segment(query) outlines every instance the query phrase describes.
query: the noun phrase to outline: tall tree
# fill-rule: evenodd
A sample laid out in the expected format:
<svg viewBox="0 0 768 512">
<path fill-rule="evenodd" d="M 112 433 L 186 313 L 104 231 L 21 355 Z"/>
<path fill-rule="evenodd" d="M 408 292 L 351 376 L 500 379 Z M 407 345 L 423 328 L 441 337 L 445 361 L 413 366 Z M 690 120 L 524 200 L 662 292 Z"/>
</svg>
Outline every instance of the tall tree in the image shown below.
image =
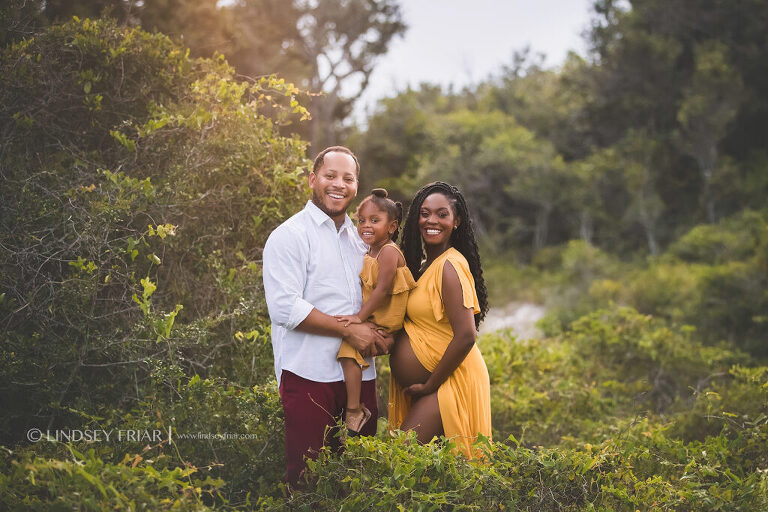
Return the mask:
<svg viewBox="0 0 768 512">
<path fill-rule="evenodd" d="M 703 182 L 702 201 L 705 207 L 707 220 L 712 224 L 717 220 L 715 208 L 716 193 L 712 185 L 717 174 L 723 170 L 719 166 L 719 146 L 729 124 L 733 121 L 744 98 L 744 91 L 741 78 L 729 61 L 727 47 L 719 41 L 707 41 L 695 47 L 695 71 L 690 84 L 683 91 L 683 97 L 677 115 L 679 127 L 676 133 L 676 140 L 681 149 L 695 159 L 699 167 Z"/>
<path fill-rule="evenodd" d="M 623 172 L 626 189 L 631 197 L 631 201 L 627 208 L 625 217 L 628 222 L 636 222 L 642 227 L 650 254 L 656 256 L 660 249 L 657 232 L 657 225 L 665 207 L 656 189 L 653 171 L 659 148 L 659 144 L 644 132 L 630 132 L 626 138 L 616 145 L 616 152 L 619 159 L 618 163 Z"/>
<path fill-rule="evenodd" d="M 384 54 L 393 38 L 403 33 L 406 28 L 398 5 L 395 0 L 297 0 L 296 4 L 300 15 L 298 22 L 301 48 L 304 58 L 310 63 L 309 84 L 310 91 L 322 94 L 312 101 L 310 108 L 313 118 L 310 140 L 315 151 L 337 142 L 337 135 L 340 130 L 339 122 L 348 116 L 355 102 L 366 89 L 377 58 Z"/>
<path fill-rule="evenodd" d="M 344 129 L 343 123 L 366 88 L 377 59 L 385 53 L 394 38 L 404 33 L 406 26 L 397 0 L 241 0 L 223 3 L 217 0 L 99 0 L 95 2 L 76 0 L 29 0 L 30 7 L 20 16 L 2 15 L 16 30 L 6 29 L 3 39 L 15 40 L 26 34 L 15 35 L 36 15 L 39 24 L 65 21 L 76 15 L 82 18 L 107 15 L 126 25 L 140 25 L 146 29 L 165 33 L 190 48 L 192 56 L 209 57 L 218 52 L 228 58 L 241 75 L 256 76 L 275 73 L 311 92 L 310 110 L 312 117 L 308 130 L 294 129 L 311 140 L 313 152 L 319 147 L 336 143 Z"/>
<path fill-rule="evenodd" d="M 739 162 L 764 160 L 768 127 L 768 75 L 764 63 L 768 57 L 767 11 L 763 0 L 745 0 L 740 2 L 684 0 L 672 2 L 661 0 L 598 0 L 593 3 L 596 15 L 590 37 L 595 94 L 586 111 L 597 144 L 604 148 L 623 139 L 631 131 L 645 131 L 658 140 L 675 141 L 662 148 L 664 167 L 654 167 L 655 181 L 667 188 L 656 190 L 669 209 L 677 210 L 676 218 L 691 224 L 702 218 L 712 221 L 721 215 L 727 215 L 741 207 L 738 200 L 723 201 L 721 191 L 714 184 L 727 172 L 733 190 L 747 190 L 740 180 L 745 180 L 746 170 L 738 168 Z M 694 190 L 698 193 L 691 198 L 689 190 Z"/>
</svg>

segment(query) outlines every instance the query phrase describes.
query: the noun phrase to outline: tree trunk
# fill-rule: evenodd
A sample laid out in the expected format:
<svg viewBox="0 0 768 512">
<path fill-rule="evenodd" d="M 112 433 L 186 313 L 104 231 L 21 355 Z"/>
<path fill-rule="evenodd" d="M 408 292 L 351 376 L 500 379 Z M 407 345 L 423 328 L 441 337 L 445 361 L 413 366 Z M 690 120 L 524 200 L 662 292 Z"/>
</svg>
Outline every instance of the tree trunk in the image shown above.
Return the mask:
<svg viewBox="0 0 768 512">
<path fill-rule="evenodd" d="M 711 225 L 717 221 L 715 213 L 715 199 L 712 188 L 712 180 L 715 170 L 717 158 L 717 150 L 714 146 L 706 150 L 701 152 L 697 160 L 701 169 L 703 182 L 702 201 L 704 204 L 707 220 Z"/>
<path fill-rule="evenodd" d="M 548 204 L 545 204 L 540 206 L 537 212 L 533 244 L 533 248 L 535 251 L 540 249 L 545 245 L 548 232 L 548 221 L 552 206 Z"/>
<path fill-rule="evenodd" d="M 593 231 L 593 226 L 592 215 L 588 210 L 584 209 L 580 213 L 580 229 L 579 227 L 580 238 L 584 241 L 590 244 L 592 243 Z"/>
<path fill-rule="evenodd" d="M 333 114 L 338 100 L 334 93 L 330 93 L 325 95 L 314 98 L 313 107 L 311 110 L 312 119 L 311 132 L 311 149 L 312 153 L 317 154 L 325 148 L 337 144 L 336 133 L 333 124 Z"/>
<path fill-rule="evenodd" d="M 644 225 L 649 250 L 652 256 L 658 255 L 659 251 L 653 227 L 652 225 Z"/>
</svg>

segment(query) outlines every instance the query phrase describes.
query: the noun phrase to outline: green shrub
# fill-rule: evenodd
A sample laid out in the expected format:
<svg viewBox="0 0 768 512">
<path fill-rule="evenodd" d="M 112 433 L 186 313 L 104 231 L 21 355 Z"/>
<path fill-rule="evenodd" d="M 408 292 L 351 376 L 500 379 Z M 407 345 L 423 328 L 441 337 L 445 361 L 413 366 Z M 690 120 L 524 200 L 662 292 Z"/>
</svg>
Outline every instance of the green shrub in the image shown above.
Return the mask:
<svg viewBox="0 0 768 512">
<path fill-rule="evenodd" d="M 717 347 L 707 347 L 696 341 L 694 332 L 689 328 L 670 329 L 664 322 L 627 308 L 596 311 L 578 320 L 557 338 L 520 341 L 505 333 L 484 336 L 478 341 L 487 363 L 491 380 L 494 436 L 504 438 L 511 434 L 527 445 L 551 446 L 575 441 L 599 443 L 615 435 L 637 416 L 669 414 L 689 409 L 696 394 L 717 379 L 716 375 L 726 373 L 733 364 L 747 362 L 745 354 Z"/>
<path fill-rule="evenodd" d="M 165 36 L 122 27 L 111 21 L 74 20 L 0 50 L 0 129 L 3 135 L 0 239 L 0 320 L 5 328 L 0 353 L 0 393 L 5 412 L 0 417 L 0 443 L 20 442 L 27 427 L 78 425 L 79 419 L 70 409 L 91 413 L 106 405 L 126 410 L 159 381 L 172 387 L 181 375 L 224 376 L 245 386 L 266 383 L 273 374 L 260 271 L 261 249 L 271 229 L 299 208 L 306 197 L 304 141 L 277 133 L 289 114 L 306 112 L 295 103 L 296 87 L 274 77 L 241 82 L 224 60 L 191 59 Z"/>
<path fill-rule="evenodd" d="M 582 242 L 571 242 L 566 246 L 544 250 L 534 258 L 534 267 L 540 270 L 540 275 L 529 278 L 542 290 L 549 312 L 540 324 L 546 335 L 555 335 L 563 331 L 570 323 L 589 312 L 615 304 L 633 307 L 640 312 L 670 321 L 675 326 L 695 326 L 705 344 L 714 345 L 726 342 L 757 357 L 768 356 L 768 345 L 764 341 L 768 335 L 768 296 L 765 292 L 768 287 L 768 223 L 765 212 L 746 211 L 716 225 L 704 225 L 693 228 L 660 257 L 650 259 L 642 265 L 622 263 Z"/>
<path fill-rule="evenodd" d="M 175 389 L 159 388 L 139 402 L 129 411 L 105 411 L 105 420 L 92 424 L 91 428 L 118 429 L 144 431 L 160 428 L 165 433 L 171 427 L 173 444 L 164 443 L 154 444 L 145 458 L 162 456 L 166 464 L 205 468 L 206 474 L 227 483 L 218 492 L 228 503 L 243 503 L 249 495 L 281 495 L 280 487 L 285 469 L 284 452 L 284 425 L 282 407 L 275 383 L 250 388 L 232 384 L 222 379 L 203 379 L 196 376 L 178 380 Z M 124 453 L 142 453 L 147 443 L 124 443 L 102 446 L 100 456 L 113 462 Z"/>
<path fill-rule="evenodd" d="M 0 449 L 0 464 L 5 469 L 0 476 L 0 507 L 4 510 L 138 510 L 179 510 L 200 511 L 213 510 L 205 503 L 211 501 L 224 483 L 220 480 L 209 477 L 201 478 L 195 467 L 164 469 L 156 469 L 151 463 L 143 462 L 140 456 L 128 457 L 117 463 L 103 462 L 92 449 L 83 454 L 70 447 L 71 456 L 65 459 L 46 459 L 25 451 L 18 453 Z"/>
<path fill-rule="evenodd" d="M 486 457 L 479 461 L 469 461 L 453 453 L 450 443 L 435 441 L 421 446 L 403 435 L 389 441 L 373 438 L 349 439 L 342 454 L 323 451 L 317 461 L 311 464 L 307 488 L 293 493 L 286 502 L 291 510 L 572 510 L 763 510 L 768 503 L 768 476 L 763 468 L 767 461 L 764 447 L 768 439 L 768 428 L 764 422 L 732 437 L 723 434 L 688 443 L 666 437 L 664 426 L 641 420 L 629 426 L 618 435 L 598 445 L 586 443 L 574 448 L 557 447 L 532 449 L 518 445 L 514 438 L 485 446 Z M 262 510 L 278 509 L 286 504 L 271 501 Z"/>
<path fill-rule="evenodd" d="M 725 340 L 759 357 L 768 357 L 768 298 L 768 277 L 765 266 L 753 261 L 748 263 L 732 262 L 710 268 L 701 281 L 701 300 L 691 315 L 702 332 L 706 334 L 706 339 L 711 342 Z"/>
<path fill-rule="evenodd" d="M 730 218 L 725 219 L 718 224 L 708 224 L 696 226 L 670 246 L 667 253 L 687 262 L 717 265 L 732 261 L 743 261 L 754 255 L 760 244 L 768 238 L 766 231 L 766 213 L 746 210 Z"/>
</svg>

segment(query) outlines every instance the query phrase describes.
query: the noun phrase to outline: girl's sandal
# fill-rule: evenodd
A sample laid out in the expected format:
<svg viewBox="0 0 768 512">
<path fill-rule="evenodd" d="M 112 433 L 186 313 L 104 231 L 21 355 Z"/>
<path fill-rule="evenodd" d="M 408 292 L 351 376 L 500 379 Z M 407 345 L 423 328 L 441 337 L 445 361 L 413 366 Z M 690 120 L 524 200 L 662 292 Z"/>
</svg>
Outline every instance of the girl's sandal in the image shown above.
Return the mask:
<svg viewBox="0 0 768 512">
<path fill-rule="evenodd" d="M 359 436 L 362 429 L 371 417 L 372 413 L 361 402 L 360 407 L 352 409 L 352 408 L 347 409 L 345 414 L 346 418 L 345 421 L 347 428 L 347 435 L 351 437 Z M 362 413 L 362 416 L 356 421 L 349 419 L 349 413 Z"/>
</svg>

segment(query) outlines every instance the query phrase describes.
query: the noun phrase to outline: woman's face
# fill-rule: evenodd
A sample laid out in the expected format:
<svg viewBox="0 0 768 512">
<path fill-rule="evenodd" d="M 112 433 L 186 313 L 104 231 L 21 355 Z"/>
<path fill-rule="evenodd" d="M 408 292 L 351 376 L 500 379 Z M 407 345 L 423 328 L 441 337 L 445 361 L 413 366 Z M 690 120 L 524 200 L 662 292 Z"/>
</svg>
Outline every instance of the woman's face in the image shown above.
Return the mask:
<svg viewBox="0 0 768 512">
<path fill-rule="evenodd" d="M 436 246 L 441 245 L 450 246 L 450 238 L 453 231 L 460 224 L 460 218 L 456 216 L 450 200 L 443 193 L 436 192 L 426 197 L 421 206 L 419 212 L 419 227 L 422 238 L 425 244 L 431 246 Z"/>
</svg>

